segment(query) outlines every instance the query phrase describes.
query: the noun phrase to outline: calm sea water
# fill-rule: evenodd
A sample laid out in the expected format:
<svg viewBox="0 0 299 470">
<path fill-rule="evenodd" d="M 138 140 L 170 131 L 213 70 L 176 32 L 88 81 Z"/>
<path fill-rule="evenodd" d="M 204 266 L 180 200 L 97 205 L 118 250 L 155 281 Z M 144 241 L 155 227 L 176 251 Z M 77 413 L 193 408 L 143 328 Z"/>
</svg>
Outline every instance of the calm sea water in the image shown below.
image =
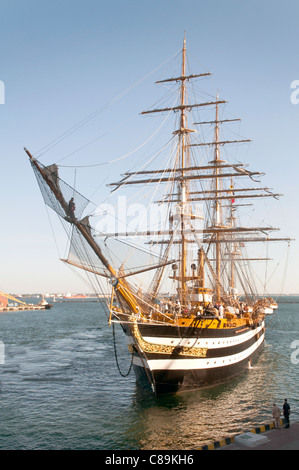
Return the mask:
<svg viewBox="0 0 299 470">
<path fill-rule="evenodd" d="M 136 386 L 133 371 L 125 378 L 120 375 L 119 368 L 124 375 L 129 370 L 130 358 L 120 329 L 116 329 L 116 348 L 118 355 L 119 370 L 116 364 L 112 330 L 108 326 L 102 304 L 95 302 L 55 303 L 50 311 L 6 313 L 0 315 L 0 340 L 5 344 L 5 363 L 0 365 L 0 449 L 87 449 L 118 450 L 151 449 L 193 449 L 205 443 L 228 437 L 261 423 L 271 421 L 271 411 L 273 400 L 281 406 L 284 398 L 288 398 L 292 410 L 299 409 L 299 366 L 293 341 L 299 341 L 299 303 L 279 303 L 279 310 L 266 318 L 266 342 L 257 364 L 237 379 L 223 385 L 199 391 L 157 398 L 145 394 Z M 283 302 L 299 301 L 299 297 L 289 297 L 280 298 Z"/>
</svg>

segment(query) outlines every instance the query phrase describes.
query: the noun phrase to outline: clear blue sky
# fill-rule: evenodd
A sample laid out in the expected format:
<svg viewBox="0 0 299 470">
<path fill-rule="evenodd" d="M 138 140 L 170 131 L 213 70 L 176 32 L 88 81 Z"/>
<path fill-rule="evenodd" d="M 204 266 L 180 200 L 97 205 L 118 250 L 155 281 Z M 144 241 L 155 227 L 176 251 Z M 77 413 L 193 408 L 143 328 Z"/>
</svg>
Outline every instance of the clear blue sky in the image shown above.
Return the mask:
<svg viewBox="0 0 299 470">
<path fill-rule="evenodd" d="M 150 121 L 142 121 L 144 132 L 133 117 L 157 101 L 161 93 L 153 85 L 155 80 L 168 77 L 173 65 L 171 58 L 181 49 L 185 30 L 193 73 L 212 71 L 213 82 L 223 98 L 229 100 L 229 112 L 242 119 L 242 135 L 253 140 L 245 157 L 252 169 L 266 172 L 265 183 L 284 196 L 272 209 L 269 224 L 282 227 L 281 234 L 296 238 L 299 226 L 298 199 L 299 106 L 291 103 L 291 81 L 299 79 L 299 42 L 298 27 L 299 5 L 297 0 L 278 1 L 274 0 L 188 0 L 113 0 L 107 1 L 79 0 L 2 0 L 0 19 L 0 79 L 5 85 L 5 104 L 0 104 L 1 205 L 1 253 L 0 290 L 12 292 L 87 291 L 86 285 L 58 259 L 63 252 L 58 253 L 46 210 L 23 147 L 27 147 L 34 153 L 95 110 L 103 110 L 96 119 L 41 157 L 43 164 L 56 162 L 81 146 L 102 135 L 94 144 L 64 161 L 92 163 L 118 157 L 138 146 L 150 133 Z M 299 251 L 298 242 L 293 242 L 285 292 L 299 292 L 298 269 Z M 114 181 L 118 174 L 105 174 L 100 170 L 91 182 L 96 187 L 110 176 Z M 87 180 L 87 173 L 78 170 L 78 184 Z M 280 278 L 273 285 L 273 290 L 280 291 Z M 168 67 L 157 68 L 167 62 Z"/>
</svg>

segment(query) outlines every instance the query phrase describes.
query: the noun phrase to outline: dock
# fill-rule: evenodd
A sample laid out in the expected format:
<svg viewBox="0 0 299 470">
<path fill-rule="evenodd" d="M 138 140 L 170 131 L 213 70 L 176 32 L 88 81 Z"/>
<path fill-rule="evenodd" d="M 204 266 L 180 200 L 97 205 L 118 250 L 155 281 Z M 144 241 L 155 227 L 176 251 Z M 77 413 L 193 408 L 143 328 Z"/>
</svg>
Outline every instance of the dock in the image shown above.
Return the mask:
<svg viewBox="0 0 299 470">
<path fill-rule="evenodd" d="M 47 310 L 51 308 L 53 304 L 49 304 L 43 297 L 41 302 L 37 304 L 31 304 L 33 303 L 28 304 L 12 295 L 8 294 L 4 292 L 0 291 L 0 313 L 15 312 L 22 311 L 43 310 Z M 15 302 L 12 304 L 8 304 L 8 300 Z"/>
<path fill-rule="evenodd" d="M 30 305 L 31 304 L 24 306 L 14 306 L 0 307 L 0 313 L 14 312 L 21 311 L 43 310 L 47 310 L 51 308 L 52 305 L 51 304 L 43 305 L 37 305 L 39 304 L 33 305 L 34 304 Z"/>
<path fill-rule="evenodd" d="M 196 450 L 299 450 L 299 415 L 290 416 L 290 428 L 284 428 L 284 419 L 281 419 L 280 424 L 280 428 L 276 429 L 273 422 L 256 427 L 236 436 L 207 444 Z"/>
</svg>

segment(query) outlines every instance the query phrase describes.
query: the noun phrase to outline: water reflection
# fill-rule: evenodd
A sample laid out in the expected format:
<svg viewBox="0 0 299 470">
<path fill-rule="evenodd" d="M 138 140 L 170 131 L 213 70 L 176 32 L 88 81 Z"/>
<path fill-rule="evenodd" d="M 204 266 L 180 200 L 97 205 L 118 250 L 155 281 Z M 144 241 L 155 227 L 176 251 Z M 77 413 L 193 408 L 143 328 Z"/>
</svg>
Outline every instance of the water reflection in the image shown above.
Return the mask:
<svg viewBox="0 0 299 470">
<path fill-rule="evenodd" d="M 275 400 L 281 407 L 285 396 L 291 400 L 295 409 L 299 405 L 296 393 L 298 382 L 298 366 L 292 364 L 290 360 L 290 344 L 298 335 L 299 322 L 298 305 L 290 305 L 286 308 L 281 308 L 279 313 L 267 318 L 266 340 L 264 348 L 254 366 L 241 376 L 224 384 L 202 390 L 155 398 L 151 394 L 146 395 L 136 386 L 132 396 L 130 416 L 127 431 L 131 441 L 139 449 L 174 449 L 195 449 L 208 442 L 221 440 L 259 425 L 272 422 L 272 405 Z"/>
<path fill-rule="evenodd" d="M 116 362 L 112 329 L 99 325 L 98 305 L 85 304 L 83 316 L 82 306 L 57 304 L 48 316 L 20 314 L 1 316 L 1 339 L 6 345 L 6 364 L 0 368 L 1 418 L 0 449 L 32 448 L 47 449 L 51 448 L 88 449 L 195 449 L 208 442 L 222 439 L 272 419 L 272 404 L 275 400 L 281 407 L 284 398 L 288 398 L 294 414 L 299 407 L 298 390 L 299 382 L 298 365 L 291 362 L 291 343 L 298 339 L 299 323 L 298 304 L 283 304 L 277 313 L 267 318 L 266 343 L 257 363 L 242 376 L 223 385 L 203 390 L 156 398 L 149 394 L 145 395 L 136 385 L 133 371 L 125 378 L 120 375 Z M 118 327 L 115 337 L 118 365 L 124 375 L 129 370 L 130 358 L 123 333 Z"/>
<path fill-rule="evenodd" d="M 137 387 L 133 398 L 132 409 L 134 422 L 132 428 L 138 443 L 138 447 L 145 450 L 150 449 L 193 449 L 211 441 L 216 441 L 226 437 L 230 437 L 244 430 L 252 427 L 263 420 L 271 418 L 271 412 L 272 388 L 268 378 L 263 372 L 266 359 L 261 355 L 257 365 L 241 376 L 225 384 L 197 391 L 183 393 L 174 395 L 155 398 L 150 395 L 145 395 Z M 136 427 L 136 420 L 143 424 Z"/>
</svg>

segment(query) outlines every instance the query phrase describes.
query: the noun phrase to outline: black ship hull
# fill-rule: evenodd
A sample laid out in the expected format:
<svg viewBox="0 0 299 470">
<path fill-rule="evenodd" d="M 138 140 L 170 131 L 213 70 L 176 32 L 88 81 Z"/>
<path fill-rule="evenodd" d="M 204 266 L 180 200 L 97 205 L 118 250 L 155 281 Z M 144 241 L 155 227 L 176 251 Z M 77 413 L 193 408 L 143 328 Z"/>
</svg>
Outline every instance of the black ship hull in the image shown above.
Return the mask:
<svg viewBox="0 0 299 470">
<path fill-rule="evenodd" d="M 177 345 L 169 355 L 165 352 L 156 352 L 153 347 L 153 352 L 145 352 L 136 342 L 129 341 L 132 347 L 133 359 L 133 366 L 137 382 L 143 388 L 159 395 L 203 388 L 225 382 L 245 372 L 256 360 L 263 347 L 265 330 L 263 321 L 254 327 L 212 330 L 206 329 L 195 333 L 191 331 L 189 335 L 181 336 L 185 333 L 182 328 L 172 328 L 172 336 L 170 336 L 170 327 L 141 328 L 147 342 L 150 338 L 151 345 L 159 345 L 160 349 L 164 345 L 167 349 L 171 343 Z M 186 350 L 184 355 L 180 354 L 181 348 L 180 344 L 190 344 L 190 342 L 196 346 L 207 346 L 206 354 L 201 357 L 192 356 L 192 349 L 189 356 Z M 155 332 L 156 336 L 149 336 L 150 331 Z"/>
</svg>

